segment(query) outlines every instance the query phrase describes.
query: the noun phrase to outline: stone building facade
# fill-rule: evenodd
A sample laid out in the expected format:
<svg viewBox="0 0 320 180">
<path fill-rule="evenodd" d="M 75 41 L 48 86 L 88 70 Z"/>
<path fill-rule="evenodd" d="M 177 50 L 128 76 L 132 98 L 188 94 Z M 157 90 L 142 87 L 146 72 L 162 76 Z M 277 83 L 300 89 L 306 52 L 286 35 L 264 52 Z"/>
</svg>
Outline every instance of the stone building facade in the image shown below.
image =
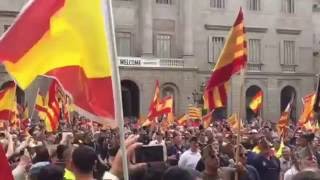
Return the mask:
<svg viewBox="0 0 320 180">
<path fill-rule="evenodd" d="M 295 107 L 291 117 L 296 119 L 302 109 L 301 98 L 314 90 L 316 82 L 315 74 L 319 71 L 319 63 L 317 38 L 320 39 L 320 23 L 317 22 L 319 14 L 316 7 L 317 1 L 306 0 L 168 0 L 113 0 L 113 7 L 115 20 L 116 36 L 120 70 L 125 116 L 135 116 L 146 115 L 154 92 L 155 81 L 159 80 L 162 95 L 174 95 L 175 115 L 182 115 L 190 103 L 200 103 L 203 88 L 217 59 L 240 7 L 244 10 L 249 52 L 248 64 L 243 95 L 240 97 L 240 85 L 239 77 L 235 76 L 232 81 L 226 110 L 228 114 L 240 110 L 240 101 L 246 102 L 246 106 L 257 91 L 262 90 L 264 94 L 263 108 L 260 115 L 266 120 L 277 121 L 281 112 L 290 100 L 291 94 L 295 95 Z M 0 32 L 4 32 L 7 27 L 11 24 L 16 14 L 26 1 L 22 0 L 0 0 Z M 248 120 L 251 116 L 252 112 L 243 110 L 247 116 Z M 5 81 L 5 76 L 1 76 L 1 81 Z"/>
</svg>

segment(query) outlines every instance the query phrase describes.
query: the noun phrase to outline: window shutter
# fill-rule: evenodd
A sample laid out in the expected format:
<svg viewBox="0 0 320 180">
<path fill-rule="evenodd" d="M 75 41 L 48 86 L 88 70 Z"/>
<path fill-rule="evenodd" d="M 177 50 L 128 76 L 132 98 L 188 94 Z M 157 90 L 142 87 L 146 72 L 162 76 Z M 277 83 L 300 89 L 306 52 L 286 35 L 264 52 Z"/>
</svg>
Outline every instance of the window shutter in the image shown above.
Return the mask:
<svg viewBox="0 0 320 180">
<path fill-rule="evenodd" d="M 284 41 L 282 40 L 280 40 L 279 45 L 279 60 L 281 65 L 284 65 L 285 64 L 284 59 Z"/>
<path fill-rule="evenodd" d="M 212 43 L 213 39 L 212 40 L 213 36 L 209 36 L 208 39 L 208 61 L 209 63 L 213 63 L 214 62 L 213 51 L 213 41 Z"/>
</svg>

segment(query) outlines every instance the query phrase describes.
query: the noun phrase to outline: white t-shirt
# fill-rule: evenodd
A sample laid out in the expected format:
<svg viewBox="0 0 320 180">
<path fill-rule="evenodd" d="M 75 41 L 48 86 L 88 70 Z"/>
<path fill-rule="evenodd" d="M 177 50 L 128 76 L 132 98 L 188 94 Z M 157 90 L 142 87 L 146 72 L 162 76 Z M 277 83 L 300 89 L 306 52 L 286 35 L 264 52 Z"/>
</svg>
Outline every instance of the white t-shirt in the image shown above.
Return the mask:
<svg viewBox="0 0 320 180">
<path fill-rule="evenodd" d="M 199 151 L 195 152 L 193 152 L 189 149 L 190 150 L 185 151 L 181 156 L 179 160 L 178 165 L 180 168 L 191 169 L 195 169 L 197 164 L 201 157 L 201 155 Z"/>
<path fill-rule="evenodd" d="M 293 176 L 297 174 L 299 172 L 293 165 L 291 168 L 287 170 L 284 174 L 284 180 L 292 180 Z"/>
</svg>

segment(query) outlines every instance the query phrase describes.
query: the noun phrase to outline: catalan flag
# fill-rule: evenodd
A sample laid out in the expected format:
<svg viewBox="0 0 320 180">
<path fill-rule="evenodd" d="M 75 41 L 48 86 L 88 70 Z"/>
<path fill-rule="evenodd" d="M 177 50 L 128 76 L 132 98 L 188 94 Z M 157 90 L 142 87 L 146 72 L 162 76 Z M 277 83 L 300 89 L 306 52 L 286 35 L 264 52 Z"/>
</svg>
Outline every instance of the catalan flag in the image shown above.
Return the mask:
<svg viewBox="0 0 320 180">
<path fill-rule="evenodd" d="M 279 136 L 284 136 L 286 133 L 289 127 L 288 127 L 289 125 L 290 115 L 292 107 L 294 96 L 292 93 L 291 99 L 288 104 L 284 112 L 282 112 L 281 116 L 277 124 L 277 128 Z"/>
<path fill-rule="evenodd" d="M 160 89 L 159 82 L 157 79 L 156 83 L 154 96 L 150 105 L 148 116 L 149 119 L 154 119 L 156 116 L 156 111 L 157 107 L 159 104 L 161 99 L 160 96 Z"/>
<path fill-rule="evenodd" d="M 301 126 L 302 126 L 312 119 L 313 117 L 313 109 L 315 101 L 316 96 L 315 93 L 312 93 L 308 95 L 304 97 L 303 96 L 302 102 L 303 100 L 303 104 L 304 106 L 303 111 L 299 119 L 298 125 Z"/>
<path fill-rule="evenodd" d="M 260 89 L 260 91 L 258 91 L 254 97 L 252 99 L 249 105 L 250 109 L 256 114 L 258 113 L 261 108 L 263 99 L 263 93 Z"/>
<path fill-rule="evenodd" d="M 18 112 L 17 108 L 16 97 L 16 84 L 15 84 L 12 82 L 5 87 L 5 88 L 0 91 L 0 120 L 6 120 L 11 122 L 16 120 L 16 116 Z"/>
<path fill-rule="evenodd" d="M 201 109 L 193 106 L 189 106 L 188 109 L 188 117 L 191 119 L 201 119 L 202 115 Z"/>
<path fill-rule="evenodd" d="M 45 75 L 57 79 L 66 91 L 71 94 L 78 111 L 99 121 L 115 126 L 114 114 L 114 105 L 111 75 L 112 77 L 110 47 L 111 37 L 107 37 L 107 33 L 105 25 L 111 22 L 105 21 L 103 5 L 105 1 L 101 0 L 33 0 L 25 7 L 9 30 L 4 35 L 0 40 L 0 58 L 6 69 L 9 73 L 16 81 L 22 89 L 26 89 L 35 78 L 39 75 Z"/>
<path fill-rule="evenodd" d="M 204 92 L 204 102 L 205 108 L 211 110 L 217 108 L 226 106 L 227 100 L 227 92 L 229 85 L 229 81 L 233 75 L 237 73 L 246 66 L 247 58 L 247 51 L 244 24 L 243 14 L 241 8 L 238 15 L 238 16 L 233 26 L 230 31 L 228 39 L 222 51 L 214 68 L 210 79 L 207 83 L 206 88 Z"/>
<path fill-rule="evenodd" d="M 46 131 L 49 132 L 53 132 L 57 131 L 59 123 L 59 116 L 56 116 L 55 112 L 49 106 L 48 94 L 47 96 L 43 96 L 38 93 L 36 99 L 36 103 L 35 108 L 38 112 L 40 119 L 44 121 Z"/>
</svg>

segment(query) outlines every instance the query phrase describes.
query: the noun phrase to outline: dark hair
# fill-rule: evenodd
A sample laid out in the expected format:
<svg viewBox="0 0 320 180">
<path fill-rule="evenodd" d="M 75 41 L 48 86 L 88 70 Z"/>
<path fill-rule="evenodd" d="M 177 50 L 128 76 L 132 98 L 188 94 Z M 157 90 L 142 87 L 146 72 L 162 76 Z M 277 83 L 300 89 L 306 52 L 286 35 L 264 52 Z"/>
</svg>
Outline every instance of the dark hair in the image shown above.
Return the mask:
<svg viewBox="0 0 320 180">
<path fill-rule="evenodd" d="M 64 151 L 68 148 L 67 147 L 66 145 L 59 144 L 61 145 L 58 145 L 56 151 L 57 157 L 59 160 L 63 160 L 64 159 L 63 156 Z"/>
<path fill-rule="evenodd" d="M 37 179 L 40 180 L 44 180 L 42 179 L 49 180 L 63 180 L 64 176 L 64 171 L 61 167 L 51 164 L 49 165 L 48 165 L 42 168 L 41 169 L 38 175 L 37 174 Z"/>
<path fill-rule="evenodd" d="M 194 136 L 192 137 L 191 137 L 189 141 L 191 142 L 189 143 L 194 142 L 198 142 L 198 138 Z"/>
<path fill-rule="evenodd" d="M 187 180 L 194 180 L 194 179 L 190 172 L 184 169 L 177 167 L 172 167 L 165 171 L 164 176 L 163 174 L 162 180 L 176 180 L 180 179 Z"/>
<path fill-rule="evenodd" d="M 72 155 L 72 161 L 77 170 L 82 173 L 87 174 L 92 172 L 93 170 L 94 165 L 97 158 L 95 151 L 90 147 L 88 146 L 82 145 L 75 149 Z"/>
<path fill-rule="evenodd" d="M 35 150 L 35 154 L 36 154 L 33 160 L 33 162 L 34 164 L 39 162 L 43 162 L 50 161 L 50 156 L 48 150 L 45 146 L 38 146 L 40 147 L 36 147 Z"/>
</svg>

